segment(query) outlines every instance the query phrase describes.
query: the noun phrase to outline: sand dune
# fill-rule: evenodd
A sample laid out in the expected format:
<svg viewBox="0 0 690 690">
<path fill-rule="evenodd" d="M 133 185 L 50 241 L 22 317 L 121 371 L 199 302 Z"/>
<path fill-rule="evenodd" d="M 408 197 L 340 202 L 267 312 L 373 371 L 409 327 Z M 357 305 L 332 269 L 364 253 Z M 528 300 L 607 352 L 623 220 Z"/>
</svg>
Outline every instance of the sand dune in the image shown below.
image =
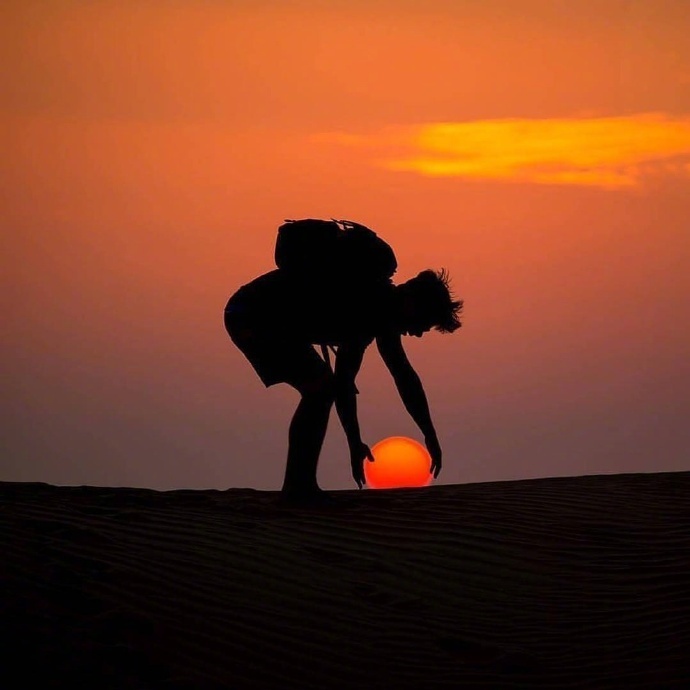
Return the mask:
<svg viewBox="0 0 690 690">
<path fill-rule="evenodd" d="M 389 491 L 340 491 L 329 508 L 280 508 L 276 493 L 250 490 L 160 492 L 127 488 L 57 487 L 41 484 L 0 483 L 2 626 L 8 633 L 0 685 L 4 688 L 174 688 L 314 690 L 364 688 L 679 688 L 690 682 L 690 472 L 560 478 Z"/>
</svg>

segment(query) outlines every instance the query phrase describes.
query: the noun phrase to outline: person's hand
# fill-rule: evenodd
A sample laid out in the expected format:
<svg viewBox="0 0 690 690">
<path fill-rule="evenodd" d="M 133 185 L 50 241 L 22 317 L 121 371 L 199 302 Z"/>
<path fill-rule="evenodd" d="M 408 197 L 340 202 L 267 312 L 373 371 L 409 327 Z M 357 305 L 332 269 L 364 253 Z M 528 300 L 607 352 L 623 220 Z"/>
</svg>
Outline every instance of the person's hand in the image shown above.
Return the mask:
<svg viewBox="0 0 690 690">
<path fill-rule="evenodd" d="M 430 468 L 430 473 L 433 473 L 435 479 L 437 478 L 442 468 L 442 451 L 436 435 L 433 435 L 425 437 L 425 444 L 432 460 Z"/>
<path fill-rule="evenodd" d="M 360 441 L 359 442 L 350 447 L 350 451 L 352 475 L 360 490 L 366 482 L 364 472 L 364 461 L 366 457 L 370 462 L 374 462 L 374 457 L 371 452 L 370 448 L 365 444 Z"/>
</svg>

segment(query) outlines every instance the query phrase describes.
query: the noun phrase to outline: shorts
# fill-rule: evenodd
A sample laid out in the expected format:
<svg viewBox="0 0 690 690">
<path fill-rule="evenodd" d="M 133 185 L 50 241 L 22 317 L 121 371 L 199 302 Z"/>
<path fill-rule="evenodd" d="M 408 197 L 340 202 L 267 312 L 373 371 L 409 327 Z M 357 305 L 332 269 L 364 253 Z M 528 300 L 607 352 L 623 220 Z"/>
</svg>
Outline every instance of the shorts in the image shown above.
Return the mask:
<svg viewBox="0 0 690 690">
<path fill-rule="evenodd" d="M 332 376 L 331 368 L 319 355 L 313 346 L 308 342 L 291 333 L 289 326 L 269 325 L 259 324 L 257 319 L 248 314 L 241 303 L 231 298 L 224 311 L 224 325 L 231 339 L 248 360 L 266 387 L 283 382 L 300 387 L 306 383 Z"/>
</svg>

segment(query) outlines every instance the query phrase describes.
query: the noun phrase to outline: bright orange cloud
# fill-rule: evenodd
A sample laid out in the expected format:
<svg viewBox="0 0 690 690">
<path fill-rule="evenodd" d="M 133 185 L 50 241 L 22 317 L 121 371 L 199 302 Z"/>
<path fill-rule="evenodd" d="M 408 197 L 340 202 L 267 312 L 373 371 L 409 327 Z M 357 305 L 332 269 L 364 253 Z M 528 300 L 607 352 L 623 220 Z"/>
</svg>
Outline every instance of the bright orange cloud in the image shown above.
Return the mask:
<svg viewBox="0 0 690 690">
<path fill-rule="evenodd" d="M 316 141 L 372 148 L 378 157 L 375 163 L 390 170 L 415 172 L 422 175 L 525 182 L 590 186 L 613 189 L 637 186 L 649 174 L 687 174 L 688 166 L 683 159 L 690 156 L 690 118 L 672 118 L 661 113 L 647 113 L 621 117 L 538 119 L 507 119 L 436 123 L 403 128 L 391 128 L 372 135 L 333 133 L 317 135 Z"/>
</svg>

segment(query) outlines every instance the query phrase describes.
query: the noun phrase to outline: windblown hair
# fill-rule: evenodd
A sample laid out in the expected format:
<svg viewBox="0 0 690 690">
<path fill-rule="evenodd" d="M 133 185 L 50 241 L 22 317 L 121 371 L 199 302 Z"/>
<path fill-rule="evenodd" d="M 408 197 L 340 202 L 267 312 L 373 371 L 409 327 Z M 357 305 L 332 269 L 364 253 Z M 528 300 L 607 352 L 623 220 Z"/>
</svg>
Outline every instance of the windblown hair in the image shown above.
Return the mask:
<svg viewBox="0 0 690 690">
<path fill-rule="evenodd" d="M 419 294 L 433 314 L 435 321 L 434 329 L 442 333 L 451 333 L 462 326 L 460 318 L 463 307 L 463 300 L 455 298 L 451 289 L 449 272 L 445 269 L 435 271 L 430 268 L 419 273 L 410 283 L 416 283 Z"/>
</svg>

